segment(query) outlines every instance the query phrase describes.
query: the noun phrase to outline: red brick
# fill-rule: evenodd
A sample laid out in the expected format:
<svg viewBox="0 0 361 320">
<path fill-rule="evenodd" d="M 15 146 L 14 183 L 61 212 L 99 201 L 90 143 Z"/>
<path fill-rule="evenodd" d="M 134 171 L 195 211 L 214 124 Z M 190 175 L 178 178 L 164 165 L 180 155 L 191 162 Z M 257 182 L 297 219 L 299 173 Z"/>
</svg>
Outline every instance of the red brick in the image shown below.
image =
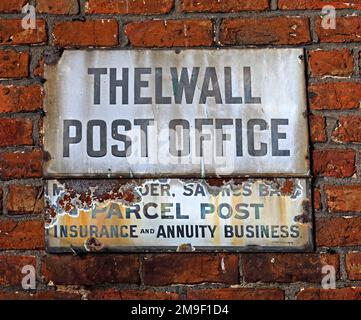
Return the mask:
<svg viewBox="0 0 361 320">
<path fill-rule="evenodd" d="M 175 47 L 210 46 L 213 42 L 213 28 L 211 20 L 151 20 L 153 21 L 136 22 L 130 23 L 126 25 L 125 32 L 126 36 L 128 37 L 131 44 L 136 47 Z"/>
<path fill-rule="evenodd" d="M 340 247 L 355 246 L 361 245 L 361 217 L 349 217 L 345 218 L 341 217 L 336 217 L 334 218 L 322 218 L 316 219 L 316 241 L 318 247 L 325 246 L 335 247 L 340 246 Z"/>
<path fill-rule="evenodd" d="M 190 290 L 187 291 L 187 299 L 192 300 L 254 300 L 284 300 L 284 291 L 277 289 L 259 289 L 237 288 L 218 288 L 216 289 Z"/>
<path fill-rule="evenodd" d="M 314 50 L 309 53 L 309 65 L 310 71 L 312 76 L 319 77 L 333 76 L 342 77 L 348 77 L 353 74 L 354 62 L 353 56 L 350 50 L 346 49 L 341 50 L 332 50 L 328 51 L 324 50 Z"/>
<path fill-rule="evenodd" d="M 37 12 L 41 13 L 54 14 L 78 14 L 79 12 L 79 7 L 78 0 L 37 0 L 37 4 L 36 6 Z"/>
<path fill-rule="evenodd" d="M 353 280 L 361 280 L 361 252 L 351 252 L 346 255 L 346 270 L 348 275 L 348 279 Z"/>
<path fill-rule="evenodd" d="M 37 264 L 35 256 L 23 256 L 17 255 L 15 256 L 5 255 L 1 254 L 0 257 L 0 285 L 9 286 L 7 285 L 21 286 L 21 282 L 25 274 L 22 273 L 22 268 L 27 265 L 32 265 L 36 269 Z"/>
<path fill-rule="evenodd" d="M 92 14 L 139 14 L 143 15 L 158 14 L 165 14 L 170 12 L 174 5 L 174 0 L 138 0 L 134 1 L 124 0 L 87 0 L 85 7 L 87 13 Z"/>
<path fill-rule="evenodd" d="M 44 58 L 40 58 L 36 67 L 34 68 L 33 73 L 35 77 L 43 77 L 44 75 L 44 66 L 45 62 Z"/>
<path fill-rule="evenodd" d="M 3 210 L 3 190 L 0 186 L 0 215 L 4 212 L 2 212 Z"/>
<path fill-rule="evenodd" d="M 339 255 L 323 254 L 250 254 L 248 255 L 243 255 L 241 259 L 243 268 L 244 278 L 246 282 L 256 282 L 260 281 L 265 282 L 295 282 L 299 281 L 312 282 L 320 282 L 324 276 L 322 273 L 322 267 L 325 265 L 333 265 L 339 271 Z"/>
<path fill-rule="evenodd" d="M 166 292 L 147 290 L 120 290 L 120 291 L 113 289 L 106 290 L 99 290 L 91 292 L 87 297 L 90 300 L 179 300 L 180 298 L 179 293 L 170 292 Z"/>
<path fill-rule="evenodd" d="M 317 9 L 317 10 L 321 9 L 326 5 L 330 5 L 338 9 L 361 9 L 361 0 L 342 1 L 338 0 L 327 0 L 329 1 L 321 0 L 278 0 L 278 8 L 285 10 L 296 10 Z"/>
<path fill-rule="evenodd" d="M 118 44 L 118 24 L 116 20 L 107 20 L 104 19 L 100 20 L 78 21 L 64 21 L 55 23 L 53 34 L 53 44 L 58 46 L 69 47 L 80 46 L 78 47 L 91 46 L 110 47 Z"/>
<path fill-rule="evenodd" d="M 30 151 L 4 152 L 0 153 L 0 179 L 5 180 L 13 179 L 32 178 L 38 178 L 42 176 L 42 163 L 43 151 L 35 149 Z"/>
<path fill-rule="evenodd" d="M 27 0 L 6 0 L 4 1 L 0 1 L 0 12 L 3 13 L 20 13 L 22 9 L 22 7 L 29 1 Z"/>
<path fill-rule="evenodd" d="M 339 120 L 338 121 L 338 126 L 334 131 L 332 135 L 332 140 L 336 142 L 345 143 L 361 143 L 361 117 L 359 116 L 340 116 Z"/>
<path fill-rule="evenodd" d="M 12 291 L 10 292 L 0 291 L 0 300 L 81 300 L 81 296 L 78 292 L 73 292 L 49 290 L 42 290 L 34 292 L 18 291 Z"/>
<path fill-rule="evenodd" d="M 327 203 L 327 207 L 330 212 L 361 212 L 361 204 L 359 200 L 361 197 L 361 185 L 351 185 L 347 185 L 337 186 L 333 186 L 329 185 L 325 187 L 325 191 Z"/>
<path fill-rule="evenodd" d="M 139 283 L 139 261 L 137 257 L 133 255 L 89 255 L 82 257 L 67 255 L 48 255 L 43 258 L 42 269 L 42 273 L 47 282 L 51 281 L 59 285 L 90 285 L 110 283 Z"/>
<path fill-rule="evenodd" d="M 144 259 L 143 266 L 143 277 L 145 285 L 165 285 L 181 283 L 189 284 L 193 284 L 205 282 L 214 282 L 234 284 L 238 282 L 238 256 L 227 254 L 214 254 L 210 255 L 202 254 L 160 254 Z"/>
<path fill-rule="evenodd" d="M 326 125 L 326 118 L 320 115 L 311 115 L 310 117 L 310 121 L 311 139 L 313 143 L 322 142 L 326 142 L 327 140 Z"/>
<path fill-rule="evenodd" d="M 220 27 L 220 43 L 227 45 L 256 45 L 260 44 L 285 45 L 292 45 L 309 43 L 311 40 L 309 28 L 309 19 L 306 17 L 273 17 L 269 18 L 250 18 L 228 19 L 223 20 Z"/>
<path fill-rule="evenodd" d="M 315 150 L 313 153 L 313 172 L 314 176 L 322 176 L 342 178 L 343 177 L 350 177 L 354 175 L 356 171 L 355 162 L 355 151 L 348 149 L 330 149 L 326 150 Z"/>
<path fill-rule="evenodd" d="M 311 84 L 309 87 L 310 104 L 310 108 L 314 110 L 346 110 L 359 108 L 361 99 L 361 83 L 351 82 L 339 82 L 335 83 L 323 83 Z"/>
<path fill-rule="evenodd" d="M 357 16 L 340 17 L 338 16 L 336 22 L 336 29 L 327 29 L 323 28 L 322 23 L 322 19 L 321 17 L 316 20 L 316 32 L 318 36 L 320 42 L 334 42 L 338 43 L 359 42 L 361 41 L 361 37 L 359 35 L 361 27 L 361 17 Z"/>
<path fill-rule="evenodd" d="M 361 288 L 354 288 L 350 287 L 348 288 L 328 289 L 312 288 L 308 288 L 303 290 L 298 293 L 297 298 L 299 300 L 361 300 Z"/>
<path fill-rule="evenodd" d="M 314 209 L 317 210 L 321 210 L 322 205 L 321 200 L 321 193 L 319 189 L 314 189 L 313 194 L 313 199 Z"/>
<path fill-rule="evenodd" d="M 9 219 L 4 220 L 0 220 L 0 249 L 44 249 L 44 224 L 43 220 L 32 220 L 24 221 Z"/>
<path fill-rule="evenodd" d="M 42 213 L 43 209 L 43 202 L 44 200 L 41 193 L 41 187 L 36 187 L 29 185 L 8 185 L 8 193 L 6 205 L 7 210 L 9 214 L 25 214 Z"/>
<path fill-rule="evenodd" d="M 24 52 L 18 52 L 7 50 L 3 50 L 5 51 L 0 51 L 0 78 L 16 78 L 27 77 L 29 73 L 29 54 Z"/>
<path fill-rule="evenodd" d="M 22 28 L 22 24 L 21 19 L 0 19 L 0 44 L 5 45 L 37 44 L 45 43 L 47 39 L 46 28 L 46 24 L 44 20 L 36 20 L 36 29 L 28 29 L 26 30 Z"/>
<path fill-rule="evenodd" d="M 23 86 L 0 86 L 0 113 L 8 113 L 15 112 L 13 113 L 22 112 L 28 112 L 35 111 L 41 108 L 43 104 L 43 96 L 42 89 L 39 85 Z"/>
<path fill-rule="evenodd" d="M 269 9 L 269 0 L 242 0 L 244 1 L 234 0 L 223 1 L 215 0 L 180 0 L 179 11 L 182 12 L 228 12 L 251 11 L 257 11 Z"/>
<path fill-rule="evenodd" d="M 32 132 L 33 134 L 33 126 L 32 121 L 28 119 L 12 118 L 2 118 L 0 121 L 0 147 L 12 146 L 21 145 L 32 145 L 33 143 Z"/>
</svg>

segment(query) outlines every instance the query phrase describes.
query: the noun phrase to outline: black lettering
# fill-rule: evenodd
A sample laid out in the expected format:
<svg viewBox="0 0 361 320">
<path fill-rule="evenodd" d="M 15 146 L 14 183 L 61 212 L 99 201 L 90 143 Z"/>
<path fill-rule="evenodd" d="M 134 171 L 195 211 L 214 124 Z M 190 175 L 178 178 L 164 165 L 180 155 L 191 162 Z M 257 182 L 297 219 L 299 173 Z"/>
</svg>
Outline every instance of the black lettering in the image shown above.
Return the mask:
<svg viewBox="0 0 361 320">
<path fill-rule="evenodd" d="M 287 139 L 287 137 L 286 133 L 282 133 L 278 131 L 278 127 L 282 125 L 288 125 L 289 123 L 288 119 L 271 119 L 271 128 L 272 148 L 272 156 L 278 156 L 285 157 L 283 156 L 289 157 L 290 155 L 290 150 L 279 150 L 279 140 L 283 139 Z"/>
<path fill-rule="evenodd" d="M 265 120 L 261 119 L 252 119 L 248 121 L 247 128 L 248 148 L 249 155 L 257 157 L 265 156 L 267 153 L 267 144 L 265 143 L 260 143 L 260 149 L 255 149 L 255 135 L 254 128 L 255 126 L 259 126 L 260 130 L 266 130 L 267 128 L 267 123 Z"/>
<path fill-rule="evenodd" d="M 128 99 L 129 83 L 129 69 L 127 68 L 122 68 L 122 79 L 120 80 L 117 79 L 117 73 L 116 75 L 117 69 L 115 68 L 110 68 L 110 104 L 114 105 L 115 104 L 117 103 L 117 87 L 122 87 L 122 104 L 128 104 L 129 98 Z"/>
<path fill-rule="evenodd" d="M 152 98 L 150 97 L 141 97 L 141 88 L 147 88 L 149 85 L 148 81 L 144 81 L 140 79 L 143 74 L 151 74 L 151 68 L 135 68 L 134 71 L 134 103 L 137 104 L 152 104 Z"/>
<path fill-rule="evenodd" d="M 118 131 L 118 127 L 124 127 L 124 130 L 127 131 L 131 130 L 131 122 L 128 120 L 123 119 L 123 120 L 119 119 L 112 122 L 112 138 L 115 140 L 120 141 L 124 143 L 124 150 L 119 150 L 119 147 L 116 145 L 111 146 L 112 154 L 113 155 L 117 157 L 126 157 L 130 156 L 131 152 L 131 140 L 129 136 L 123 134 L 119 134 Z"/>
<path fill-rule="evenodd" d="M 216 104 L 222 104 L 221 92 L 220 92 L 218 80 L 216 71 L 215 67 L 207 67 L 205 73 L 204 81 L 202 87 L 200 99 L 199 103 L 202 104 L 206 104 L 207 100 L 207 98 L 214 97 L 215 99 Z M 212 89 L 209 89 L 209 88 L 210 83 L 212 87 Z"/>
<path fill-rule="evenodd" d="M 162 82 L 162 68 L 155 68 L 155 96 L 156 104 L 171 104 L 171 97 L 164 97 L 162 87 L 163 87 Z"/>
<path fill-rule="evenodd" d="M 80 121 L 78 120 L 64 120 L 63 125 L 64 129 L 63 130 L 63 157 L 70 157 L 70 144 L 76 144 L 80 142 L 82 138 L 82 125 Z M 70 130 L 71 126 L 75 128 L 75 134 L 74 136 L 70 136 Z"/>
<path fill-rule="evenodd" d="M 200 68 L 195 66 L 192 70 L 191 80 L 189 79 L 188 68 L 182 68 L 180 78 L 178 76 L 178 71 L 176 67 L 170 68 L 171 72 L 173 89 L 174 97 L 176 104 L 182 104 L 183 93 L 185 93 L 185 99 L 187 104 L 193 104 L 194 94 L 198 78 Z"/>
<path fill-rule="evenodd" d="M 261 104 L 261 98 L 259 97 L 253 97 L 252 94 L 252 89 L 251 72 L 251 68 L 249 67 L 244 67 L 244 90 L 245 104 Z"/>
<path fill-rule="evenodd" d="M 87 154 L 91 157 L 103 157 L 106 155 L 107 151 L 107 141 L 106 122 L 102 120 L 90 120 L 87 125 Z M 99 136 L 100 134 L 100 143 L 99 150 L 95 150 L 94 147 L 94 127 L 99 127 L 100 129 Z"/>
<path fill-rule="evenodd" d="M 90 75 L 94 75 L 94 103 L 95 105 L 99 105 L 100 104 L 101 86 L 101 75 L 103 75 L 107 74 L 107 69 L 105 68 L 88 68 L 88 74 Z"/>
<path fill-rule="evenodd" d="M 190 154 L 190 125 L 188 121 L 183 119 L 174 119 L 170 121 L 169 126 L 169 148 L 170 154 L 177 157 L 186 156 Z M 181 127 L 182 133 L 182 145 L 181 150 L 177 149 L 177 132 L 176 127 Z"/>
<path fill-rule="evenodd" d="M 242 98 L 240 97 L 235 97 L 233 96 L 232 83 L 232 71 L 231 67 L 226 67 L 224 68 L 225 82 L 225 100 L 226 104 L 242 104 Z"/>
</svg>

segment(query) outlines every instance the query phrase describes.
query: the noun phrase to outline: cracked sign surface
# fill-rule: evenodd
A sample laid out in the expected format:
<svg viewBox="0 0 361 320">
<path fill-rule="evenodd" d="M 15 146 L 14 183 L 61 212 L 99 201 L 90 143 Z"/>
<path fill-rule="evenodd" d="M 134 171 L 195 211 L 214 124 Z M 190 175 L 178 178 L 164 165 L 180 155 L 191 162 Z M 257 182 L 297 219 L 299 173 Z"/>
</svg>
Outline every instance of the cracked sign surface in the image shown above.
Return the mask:
<svg viewBox="0 0 361 320">
<path fill-rule="evenodd" d="M 304 179 L 272 179 L 266 180 L 256 179 L 223 181 L 218 179 L 206 180 L 157 179 L 153 180 L 51 180 L 47 181 L 46 204 L 47 221 L 46 226 L 47 250 L 51 252 L 84 251 L 94 252 L 113 251 L 307 251 L 312 250 L 312 222 L 308 181 Z"/>
<path fill-rule="evenodd" d="M 55 62 L 45 65 L 45 110 L 44 127 L 45 137 L 44 146 L 48 160 L 44 166 L 44 175 L 49 178 L 98 177 L 134 178 L 236 176 L 280 176 L 307 177 L 309 173 L 308 150 L 308 128 L 306 114 L 305 75 L 302 49 L 232 49 L 212 50 L 201 49 L 180 51 L 162 50 L 68 50 Z"/>
</svg>

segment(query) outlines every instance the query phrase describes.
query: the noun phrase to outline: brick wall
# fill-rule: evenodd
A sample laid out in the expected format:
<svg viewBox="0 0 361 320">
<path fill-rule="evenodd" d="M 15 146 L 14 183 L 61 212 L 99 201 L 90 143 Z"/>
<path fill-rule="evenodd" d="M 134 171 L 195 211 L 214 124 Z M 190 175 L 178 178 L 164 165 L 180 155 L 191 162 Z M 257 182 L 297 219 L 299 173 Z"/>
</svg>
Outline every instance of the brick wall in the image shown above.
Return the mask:
<svg viewBox="0 0 361 320">
<path fill-rule="evenodd" d="M 361 44 L 361 0 L 340 1 L 308 0 L 125 0 L 29 0 L 37 8 L 37 30 L 23 30 L 21 26 L 21 8 L 27 0 L 0 1 L 0 263 L 0 298 L 126 299 L 132 298 L 183 299 L 308 299 L 361 298 L 361 171 L 360 164 L 361 118 L 360 106 L 361 96 L 360 60 Z M 78 48 L 99 47 L 143 48 L 164 47 L 230 47 L 243 48 L 251 45 L 258 47 L 306 47 L 308 66 L 309 119 L 311 128 L 316 252 L 305 254 L 111 254 L 78 256 L 45 254 L 44 247 L 43 198 L 41 127 L 43 92 L 42 68 L 45 50 L 54 47 Z M 28 264 L 36 265 L 37 279 L 37 290 L 30 293 L 21 289 L 21 267 Z M 320 9 L 326 4 L 335 5 L 338 14 L 336 30 L 326 30 L 321 27 Z M 337 290 L 321 290 L 322 268 L 326 264 L 337 268 Z"/>
</svg>

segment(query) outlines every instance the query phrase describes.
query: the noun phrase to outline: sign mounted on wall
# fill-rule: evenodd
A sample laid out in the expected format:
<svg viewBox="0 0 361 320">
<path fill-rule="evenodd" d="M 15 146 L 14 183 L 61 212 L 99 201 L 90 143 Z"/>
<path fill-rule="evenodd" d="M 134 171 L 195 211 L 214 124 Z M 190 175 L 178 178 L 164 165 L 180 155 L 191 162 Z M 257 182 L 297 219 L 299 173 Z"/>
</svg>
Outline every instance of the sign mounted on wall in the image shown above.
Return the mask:
<svg viewBox="0 0 361 320">
<path fill-rule="evenodd" d="M 62 181 L 49 180 L 46 199 L 48 216 L 47 227 L 47 247 L 50 252 L 77 251 L 269 251 L 303 251 L 312 249 L 311 227 L 312 223 L 309 200 L 309 188 L 305 179 L 281 179 L 233 181 L 227 182 L 220 186 L 209 180 L 196 180 L 188 181 L 177 179 L 149 180 L 112 180 Z"/>
<path fill-rule="evenodd" d="M 168 51 L 164 50 L 65 51 L 58 62 L 45 68 L 46 112 L 44 127 L 46 133 L 44 147 L 50 160 L 45 164 L 45 177 L 166 177 L 253 176 L 309 176 L 308 141 L 303 53 L 302 49 L 228 50 L 203 50 Z"/>
<path fill-rule="evenodd" d="M 44 172 L 47 182 L 45 199 L 47 216 L 46 228 L 47 250 L 51 252 L 85 251 L 308 251 L 312 249 L 312 219 L 309 188 L 308 132 L 303 49 L 235 49 L 213 50 L 200 49 L 179 51 L 163 50 L 123 50 L 65 51 L 57 62 L 45 66 L 45 89 L 44 148 L 47 154 Z"/>
</svg>

